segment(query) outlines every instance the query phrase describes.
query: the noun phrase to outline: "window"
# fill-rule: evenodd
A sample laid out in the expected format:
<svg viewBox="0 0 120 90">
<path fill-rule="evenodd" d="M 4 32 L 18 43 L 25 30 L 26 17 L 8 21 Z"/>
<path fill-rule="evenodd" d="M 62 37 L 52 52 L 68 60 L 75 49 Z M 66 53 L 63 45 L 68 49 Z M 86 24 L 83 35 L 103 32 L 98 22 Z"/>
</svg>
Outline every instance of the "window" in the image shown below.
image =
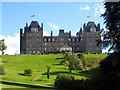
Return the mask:
<svg viewBox="0 0 120 90">
<path fill-rule="evenodd" d="M 97 46 L 97 52 L 99 50 Z"/>
<path fill-rule="evenodd" d="M 33 52 L 29 51 L 29 55 L 30 54 Z"/>
<path fill-rule="evenodd" d="M 74 43 L 74 38 L 72 40 Z"/>
<path fill-rule="evenodd" d="M 91 43 L 89 43 L 89 46 L 91 46 Z"/>
<path fill-rule="evenodd" d="M 49 48 L 49 51 L 51 51 L 51 48 Z"/>
<path fill-rule="evenodd" d="M 31 48 L 31 43 L 29 44 L 30 46 Z"/>
<path fill-rule="evenodd" d="M 40 54 L 40 51 L 38 49 L 37 54 Z"/>
<path fill-rule="evenodd" d="M 52 40 L 53 41 L 55 41 L 54 37 Z"/>
<path fill-rule="evenodd" d="M 39 41 L 39 38 L 36 39 Z"/>
<path fill-rule="evenodd" d="M 45 50 L 46 52 L 46 47 Z"/>
<path fill-rule="evenodd" d="M 39 37 L 39 34 L 37 34 L 37 37 Z"/>
<path fill-rule="evenodd" d="M 33 32 L 37 32 L 38 30 L 38 28 L 31 28 L 32 33 Z"/>
<path fill-rule="evenodd" d="M 31 38 L 31 33 L 29 35 Z"/>
<path fill-rule="evenodd" d="M 46 46 L 48 44 L 45 43 L 44 45 Z"/>
<path fill-rule="evenodd" d="M 51 40 L 51 38 L 48 38 L 49 43 Z"/>
<path fill-rule="evenodd" d="M 60 41 L 63 41 L 65 39 L 61 38 Z"/>
<path fill-rule="evenodd" d="M 68 37 L 68 41 L 71 41 L 70 37 L 69 39 Z"/>
<path fill-rule="evenodd" d="M 37 51 L 33 51 L 33 54 L 37 53 L 35 52 Z"/>
<path fill-rule="evenodd" d="M 97 28 L 91 27 L 93 28 L 89 28 L 91 29 L 89 30 L 93 32 L 94 31 L 95 33 L 96 29 Z"/>
<path fill-rule="evenodd" d="M 79 38 L 76 38 L 76 42 L 79 42 Z"/>
<path fill-rule="evenodd" d="M 47 41 L 45 37 L 44 41 L 46 42 Z"/>
<path fill-rule="evenodd" d="M 63 44 L 65 43 L 60 43 L 61 46 L 65 45 Z"/>
</svg>

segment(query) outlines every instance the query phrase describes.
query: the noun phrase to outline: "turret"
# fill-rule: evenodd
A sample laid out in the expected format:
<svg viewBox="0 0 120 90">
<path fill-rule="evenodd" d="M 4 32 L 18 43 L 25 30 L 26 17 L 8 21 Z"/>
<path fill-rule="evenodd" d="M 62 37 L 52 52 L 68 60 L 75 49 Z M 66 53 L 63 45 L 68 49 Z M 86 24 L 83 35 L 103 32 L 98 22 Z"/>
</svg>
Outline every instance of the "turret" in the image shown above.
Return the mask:
<svg viewBox="0 0 120 90">
<path fill-rule="evenodd" d="M 41 23 L 41 28 L 43 31 L 43 23 Z"/>
<path fill-rule="evenodd" d="M 97 26 L 97 31 L 100 31 L 100 22 Z"/>
<path fill-rule="evenodd" d="M 52 43 L 53 32 L 51 30 L 51 41 Z"/>
<path fill-rule="evenodd" d="M 64 33 L 64 29 L 60 29 L 59 32 L 59 36 L 63 35 Z"/>
<path fill-rule="evenodd" d="M 22 53 L 22 41 L 23 33 L 23 29 L 21 27 L 20 32 L 20 53 Z"/>
<path fill-rule="evenodd" d="M 26 23 L 26 27 L 28 27 L 28 23 Z"/>
<path fill-rule="evenodd" d="M 71 31 L 69 31 L 69 35 L 71 38 Z"/>
</svg>

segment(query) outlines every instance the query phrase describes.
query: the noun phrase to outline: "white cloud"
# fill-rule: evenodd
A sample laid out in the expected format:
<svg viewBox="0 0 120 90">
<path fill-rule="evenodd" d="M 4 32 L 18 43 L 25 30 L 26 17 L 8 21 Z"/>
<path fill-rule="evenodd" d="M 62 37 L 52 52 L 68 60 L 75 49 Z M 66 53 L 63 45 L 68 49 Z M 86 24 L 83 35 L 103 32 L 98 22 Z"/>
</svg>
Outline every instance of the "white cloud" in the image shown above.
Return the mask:
<svg viewBox="0 0 120 90">
<path fill-rule="evenodd" d="M 103 14 L 105 11 L 104 7 L 102 6 L 104 5 L 96 4 L 95 5 L 95 10 L 94 17 L 95 17 L 99 14 Z"/>
<path fill-rule="evenodd" d="M 83 7 L 80 6 L 80 11 L 89 11 L 90 9 L 91 8 L 87 5 Z"/>
<path fill-rule="evenodd" d="M 9 36 L 1 35 L 0 34 L 0 39 L 4 39 L 5 41 L 5 45 L 6 43 L 7 49 L 5 50 L 5 54 L 12 54 L 12 55 L 16 53 L 18 53 L 19 55 L 20 51 L 20 38 L 19 34 L 14 34 L 13 36 L 7 35 Z"/>
<path fill-rule="evenodd" d="M 58 30 L 60 28 L 58 26 L 53 23 L 48 23 L 50 27 L 54 30 Z"/>
<path fill-rule="evenodd" d="M 43 30 L 43 36 L 50 36 L 50 35 L 47 31 Z"/>
<path fill-rule="evenodd" d="M 5 44 L 7 47 L 6 51 L 5 49 L 5 54 L 7 54 L 14 55 L 15 53 L 20 54 L 20 34 L 18 33 L 19 34 L 15 34 L 11 36 L 10 35 L 4 36 L 6 35 L 0 35 L 0 40 L 4 39 L 5 40 Z M 50 36 L 50 35 L 47 31 L 43 31 L 43 35 L 46 36 Z M 1 51 L 0 53 L 1 55 Z"/>
</svg>

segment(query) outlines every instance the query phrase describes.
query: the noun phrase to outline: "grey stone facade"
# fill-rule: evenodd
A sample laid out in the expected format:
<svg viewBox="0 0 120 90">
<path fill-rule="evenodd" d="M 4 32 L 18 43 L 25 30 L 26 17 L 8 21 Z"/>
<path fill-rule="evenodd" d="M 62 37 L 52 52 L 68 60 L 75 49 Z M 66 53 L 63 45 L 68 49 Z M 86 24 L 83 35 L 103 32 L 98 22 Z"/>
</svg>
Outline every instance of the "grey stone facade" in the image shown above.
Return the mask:
<svg viewBox="0 0 120 90">
<path fill-rule="evenodd" d="M 88 22 L 86 26 L 86 24 L 83 25 L 83 29 L 81 28 L 79 32 L 76 33 L 76 36 L 71 36 L 71 31 L 69 32 L 64 32 L 64 29 L 60 29 L 59 31 L 59 35 L 57 36 L 53 36 L 53 32 L 51 30 L 51 35 L 49 36 L 43 36 L 43 22 L 40 27 L 39 23 L 36 21 L 32 21 L 30 25 L 28 26 L 27 22 L 25 27 L 24 28 L 24 32 L 22 28 L 20 30 L 20 54 L 32 54 L 49 53 L 55 53 L 60 52 L 61 48 L 65 45 L 72 48 L 72 51 L 75 52 L 92 53 L 101 53 L 102 51 L 101 47 L 99 46 L 97 46 L 97 40 L 101 40 L 100 29 L 100 24 L 99 24 L 96 26 L 94 22 Z"/>
</svg>

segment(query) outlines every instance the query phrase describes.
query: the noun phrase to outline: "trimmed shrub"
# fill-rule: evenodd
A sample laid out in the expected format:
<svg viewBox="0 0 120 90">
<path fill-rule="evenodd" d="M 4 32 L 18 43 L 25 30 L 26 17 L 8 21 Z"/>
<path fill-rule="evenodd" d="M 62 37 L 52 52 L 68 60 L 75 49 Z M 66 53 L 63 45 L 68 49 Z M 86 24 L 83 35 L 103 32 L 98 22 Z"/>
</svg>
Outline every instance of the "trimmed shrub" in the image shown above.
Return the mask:
<svg viewBox="0 0 120 90">
<path fill-rule="evenodd" d="M 1 65 L 0 66 L 0 75 L 4 75 L 5 73 L 4 67 Z"/>
<path fill-rule="evenodd" d="M 55 84 L 54 82 L 56 88 L 65 89 L 69 89 L 74 88 L 73 83 L 75 81 L 75 77 L 71 75 L 65 74 L 61 74 L 57 75 L 57 76 L 55 80 Z"/>
<path fill-rule="evenodd" d="M 24 72 L 24 76 L 31 76 L 32 74 L 32 70 L 30 69 L 25 69 Z"/>
</svg>

